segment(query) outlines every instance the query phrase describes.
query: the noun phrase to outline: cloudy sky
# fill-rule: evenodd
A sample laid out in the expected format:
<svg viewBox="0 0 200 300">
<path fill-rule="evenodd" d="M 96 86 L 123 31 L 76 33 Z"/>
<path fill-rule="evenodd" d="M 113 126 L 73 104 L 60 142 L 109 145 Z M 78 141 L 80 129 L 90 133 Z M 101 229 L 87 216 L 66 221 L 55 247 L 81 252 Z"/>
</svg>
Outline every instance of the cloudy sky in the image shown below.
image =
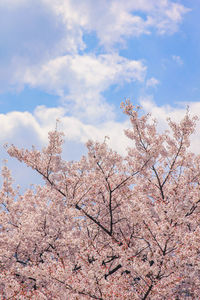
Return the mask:
<svg viewBox="0 0 200 300">
<path fill-rule="evenodd" d="M 159 119 L 161 128 L 165 126 L 164 120 L 169 116 L 179 120 L 184 114 L 186 105 L 190 104 L 190 112 L 200 114 L 200 25 L 199 21 L 200 11 L 200 2 L 196 0 L 69 0 L 0 0 L 0 159 L 8 158 L 3 146 L 5 142 L 28 148 L 33 144 L 40 148 L 46 144 L 48 131 L 55 128 L 56 118 L 60 119 L 60 127 L 65 133 L 64 158 L 69 159 L 79 159 L 82 154 L 86 152 L 84 144 L 88 139 L 103 140 L 105 136 L 110 136 L 110 145 L 122 154 L 128 144 L 122 130 L 128 126 L 128 121 L 119 108 L 121 101 L 128 97 L 136 104 L 141 104 L 145 111 L 149 111 Z M 37 182 L 38 178 L 34 176 L 13 159 L 9 159 L 8 165 L 12 170 L 17 181 L 22 184 L 33 181 Z M 193 137 L 192 146 L 194 151 L 198 151 L 200 138 L 197 131 L 197 136 Z"/>
</svg>

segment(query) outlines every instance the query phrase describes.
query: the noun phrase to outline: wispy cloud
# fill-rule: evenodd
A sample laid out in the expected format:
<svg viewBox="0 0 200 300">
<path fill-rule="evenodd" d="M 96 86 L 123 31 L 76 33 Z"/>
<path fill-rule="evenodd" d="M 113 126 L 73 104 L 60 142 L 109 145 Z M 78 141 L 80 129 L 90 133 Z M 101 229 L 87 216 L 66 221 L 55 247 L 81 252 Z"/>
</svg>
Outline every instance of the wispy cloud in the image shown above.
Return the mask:
<svg viewBox="0 0 200 300">
<path fill-rule="evenodd" d="M 190 11 L 191 10 L 187 8 L 182 5 L 182 4 L 171 1 L 163 0 L 165 1 L 157 1 L 158 3 L 158 8 L 154 12 L 158 15 L 154 18 L 153 22 L 157 29 L 159 34 L 163 35 L 166 34 L 172 34 L 176 32 L 178 30 L 180 22 L 181 22 L 184 14 Z M 155 5 L 155 0 L 154 3 Z"/>
<path fill-rule="evenodd" d="M 160 83 L 159 80 L 153 77 L 152 77 L 148 79 L 147 78 L 146 85 L 148 87 L 155 87 Z"/>
<path fill-rule="evenodd" d="M 179 66 L 182 66 L 183 65 L 183 61 L 180 56 L 176 55 L 172 55 L 172 60 L 176 62 Z"/>
<path fill-rule="evenodd" d="M 117 0 L 105 1 L 99 0 L 93 1 L 87 0 L 81 3 L 81 2 L 61 0 L 57 1 L 45 0 L 54 10 L 59 15 L 63 18 L 67 26 L 77 26 L 88 31 L 95 31 L 100 42 L 100 44 L 108 48 L 116 43 L 122 42 L 123 43 L 127 37 L 134 36 L 138 36 L 142 34 L 150 34 L 153 28 L 155 28 L 159 34 L 173 33 L 178 30 L 178 25 L 182 20 L 184 14 L 189 11 L 187 8 L 182 5 L 170 0 L 161 1 L 151 0 L 137 0 L 125 2 Z"/>
</svg>

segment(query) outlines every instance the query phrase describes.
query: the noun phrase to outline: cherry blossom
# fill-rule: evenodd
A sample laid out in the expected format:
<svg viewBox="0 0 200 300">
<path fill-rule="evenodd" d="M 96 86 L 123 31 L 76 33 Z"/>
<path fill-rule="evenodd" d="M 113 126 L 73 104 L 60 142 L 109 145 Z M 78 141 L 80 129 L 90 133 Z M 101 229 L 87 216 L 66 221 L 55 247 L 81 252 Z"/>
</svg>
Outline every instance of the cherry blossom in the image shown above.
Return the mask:
<svg viewBox="0 0 200 300">
<path fill-rule="evenodd" d="M 143 115 L 141 108 L 127 101 L 121 104 L 123 111 L 130 118 L 131 126 L 125 133 L 132 141 L 132 146 L 127 149 L 127 156 L 123 157 L 108 147 L 106 140 L 102 143 L 91 141 L 87 142 L 88 154 L 77 161 L 64 161 L 61 156 L 62 152 L 63 134 L 56 130 L 49 133 L 49 145 L 40 151 L 33 147 L 32 150 L 19 149 L 12 144 L 8 149 L 8 153 L 39 173 L 44 178 L 44 185 L 31 187 L 24 194 L 20 194 L 20 189 L 13 189 L 11 174 L 6 165 L 2 168 L 3 183 L 0 193 L 1 204 L 0 219 L 0 262 L 1 266 L 0 287 L 1 299 L 97 299 L 101 300 L 114 299 L 144 299 L 199 299 L 200 289 L 200 156 L 189 152 L 190 138 L 195 129 L 196 117 L 191 117 L 188 110 L 180 124 L 168 119 L 169 130 L 161 133 L 157 129 L 157 122 L 149 114 Z"/>
</svg>

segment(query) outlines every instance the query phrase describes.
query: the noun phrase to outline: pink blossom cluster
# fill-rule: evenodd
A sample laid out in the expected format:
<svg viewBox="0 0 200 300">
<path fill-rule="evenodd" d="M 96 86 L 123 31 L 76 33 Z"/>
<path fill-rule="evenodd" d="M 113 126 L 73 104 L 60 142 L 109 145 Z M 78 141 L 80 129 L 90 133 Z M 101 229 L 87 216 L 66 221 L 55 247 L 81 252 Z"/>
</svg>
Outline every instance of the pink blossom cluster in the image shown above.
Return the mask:
<svg viewBox="0 0 200 300">
<path fill-rule="evenodd" d="M 8 149 L 8 153 L 39 173 L 44 178 L 44 185 L 32 188 L 21 194 L 19 189 L 13 189 L 11 173 L 5 165 L 2 169 L 3 184 L 0 193 L 0 299 L 36 299 L 62 299 L 135 300 L 144 299 L 159 300 L 199 299 L 200 291 L 200 156 L 189 152 L 190 135 L 194 132 L 196 119 L 191 117 L 188 110 L 180 124 L 169 120 L 169 130 L 162 133 L 157 132 L 157 122 L 148 115 L 141 114 L 141 109 L 127 101 L 121 104 L 125 114 L 129 116 L 132 128 L 124 132 L 133 141 L 127 152 L 127 156 L 123 157 L 108 147 L 106 140 L 102 143 L 90 141 L 87 142 L 88 154 L 76 162 L 65 162 L 61 156 L 62 152 L 63 134 L 56 130 L 49 133 L 49 145 L 41 151 L 19 149 L 12 144 Z"/>
</svg>

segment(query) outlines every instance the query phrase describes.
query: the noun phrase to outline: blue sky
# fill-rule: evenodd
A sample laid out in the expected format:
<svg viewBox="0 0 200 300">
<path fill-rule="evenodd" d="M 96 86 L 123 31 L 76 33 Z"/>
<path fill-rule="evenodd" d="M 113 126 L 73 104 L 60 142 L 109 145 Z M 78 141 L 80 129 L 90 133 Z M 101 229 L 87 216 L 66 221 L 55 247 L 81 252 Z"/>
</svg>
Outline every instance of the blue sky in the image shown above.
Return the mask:
<svg viewBox="0 0 200 300">
<path fill-rule="evenodd" d="M 110 146 L 123 154 L 128 142 L 123 133 L 123 129 L 128 126 L 128 122 L 120 109 L 120 102 L 126 98 L 130 98 L 134 103 L 141 104 L 145 111 L 149 111 L 159 119 L 160 128 L 165 128 L 165 119 L 169 116 L 179 119 L 184 115 L 186 104 L 190 105 L 191 112 L 200 114 L 200 37 L 200 2 L 196 0 L 108 0 L 1 0 L 0 5 L 0 125 L 2 129 L 0 135 L 0 159 L 8 158 L 2 145 L 6 142 L 15 144 L 21 147 L 29 147 L 34 143 L 40 148 L 46 144 L 48 131 L 54 128 L 56 118 L 60 118 L 60 125 L 66 136 L 66 143 L 64 149 L 64 158 L 69 159 L 78 159 L 85 151 L 84 144 L 88 139 L 103 140 L 105 135 L 110 136 Z M 22 183 L 25 174 L 31 174 L 25 169 L 19 171 L 19 165 L 11 159 L 9 165 L 18 181 Z M 195 152 L 199 147 L 199 136 L 193 138 L 193 148 Z"/>
</svg>

